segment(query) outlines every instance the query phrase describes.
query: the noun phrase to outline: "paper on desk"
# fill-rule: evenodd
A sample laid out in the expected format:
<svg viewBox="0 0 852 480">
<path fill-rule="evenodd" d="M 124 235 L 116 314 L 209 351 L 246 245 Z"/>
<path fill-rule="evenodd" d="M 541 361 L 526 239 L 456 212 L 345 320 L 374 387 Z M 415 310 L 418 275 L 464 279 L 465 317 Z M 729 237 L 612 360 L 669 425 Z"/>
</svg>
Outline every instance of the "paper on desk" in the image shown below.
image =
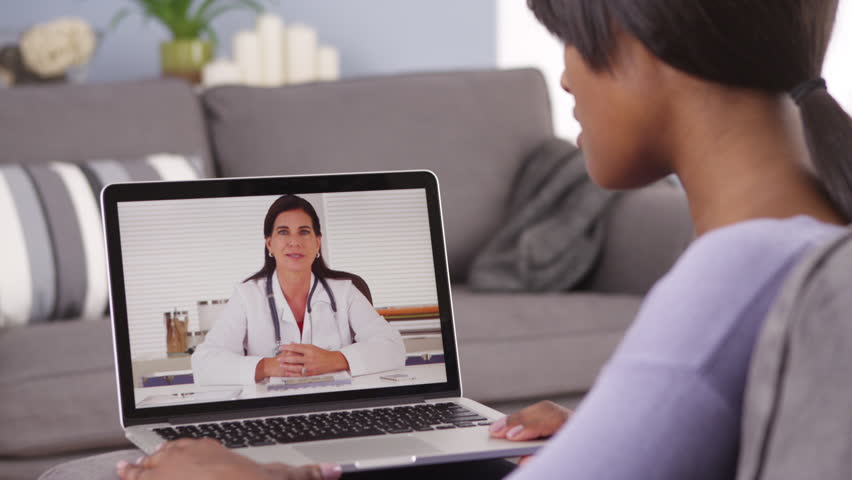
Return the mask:
<svg viewBox="0 0 852 480">
<path fill-rule="evenodd" d="M 271 378 L 267 387 L 267 391 L 273 391 L 298 388 L 343 385 L 352 384 L 352 376 L 346 371 L 340 371 L 321 375 L 305 377 L 277 377 Z"/>
<path fill-rule="evenodd" d="M 224 401 L 237 399 L 241 393 L 241 389 L 231 389 L 227 390 L 204 391 L 198 392 L 187 392 L 167 394 L 159 394 L 149 395 L 136 405 L 140 407 L 160 406 L 173 404 Z"/>
</svg>

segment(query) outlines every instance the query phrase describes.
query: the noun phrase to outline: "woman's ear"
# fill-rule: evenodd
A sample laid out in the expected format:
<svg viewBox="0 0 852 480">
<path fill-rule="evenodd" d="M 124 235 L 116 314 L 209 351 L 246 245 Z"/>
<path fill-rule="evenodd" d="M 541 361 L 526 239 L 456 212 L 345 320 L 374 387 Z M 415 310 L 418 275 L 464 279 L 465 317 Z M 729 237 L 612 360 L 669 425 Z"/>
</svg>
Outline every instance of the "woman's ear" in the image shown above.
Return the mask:
<svg viewBox="0 0 852 480">
<path fill-rule="evenodd" d="M 271 237 L 266 237 L 265 242 L 265 243 L 268 253 L 271 252 L 272 249 L 271 244 Z"/>
</svg>

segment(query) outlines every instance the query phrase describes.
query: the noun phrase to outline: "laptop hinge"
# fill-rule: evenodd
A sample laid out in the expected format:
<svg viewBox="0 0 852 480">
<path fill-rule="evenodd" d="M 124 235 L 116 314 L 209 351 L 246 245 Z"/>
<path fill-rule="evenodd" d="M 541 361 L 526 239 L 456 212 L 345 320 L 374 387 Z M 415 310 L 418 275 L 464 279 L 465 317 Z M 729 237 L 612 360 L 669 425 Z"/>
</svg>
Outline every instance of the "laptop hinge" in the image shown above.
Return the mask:
<svg viewBox="0 0 852 480">
<path fill-rule="evenodd" d="M 243 410 L 231 413 L 221 412 L 214 414 L 207 414 L 191 415 L 169 418 L 167 422 L 173 424 L 187 424 L 248 418 L 310 413 L 362 408 L 381 407 L 385 406 L 415 403 L 422 403 L 427 399 L 423 395 L 407 397 L 396 397 L 392 399 L 350 400 L 342 402 L 315 404 L 290 407 L 277 407 L 253 410 Z"/>
<path fill-rule="evenodd" d="M 425 399 L 446 398 L 461 397 L 461 392 L 440 392 L 438 393 L 432 393 L 426 394 L 422 397 Z"/>
</svg>

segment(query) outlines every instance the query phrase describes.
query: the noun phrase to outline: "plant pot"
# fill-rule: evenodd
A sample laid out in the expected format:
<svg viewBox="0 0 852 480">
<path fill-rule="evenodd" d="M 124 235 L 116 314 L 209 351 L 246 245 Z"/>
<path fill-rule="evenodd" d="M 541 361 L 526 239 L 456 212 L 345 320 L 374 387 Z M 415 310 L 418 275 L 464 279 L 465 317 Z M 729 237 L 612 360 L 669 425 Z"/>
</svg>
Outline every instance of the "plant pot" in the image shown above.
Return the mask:
<svg viewBox="0 0 852 480">
<path fill-rule="evenodd" d="M 160 45 L 161 65 L 162 74 L 184 78 L 194 84 L 200 83 L 202 70 L 205 64 L 212 60 L 213 54 L 213 46 L 211 42 L 198 39 L 178 39 L 169 42 L 165 42 Z"/>
</svg>

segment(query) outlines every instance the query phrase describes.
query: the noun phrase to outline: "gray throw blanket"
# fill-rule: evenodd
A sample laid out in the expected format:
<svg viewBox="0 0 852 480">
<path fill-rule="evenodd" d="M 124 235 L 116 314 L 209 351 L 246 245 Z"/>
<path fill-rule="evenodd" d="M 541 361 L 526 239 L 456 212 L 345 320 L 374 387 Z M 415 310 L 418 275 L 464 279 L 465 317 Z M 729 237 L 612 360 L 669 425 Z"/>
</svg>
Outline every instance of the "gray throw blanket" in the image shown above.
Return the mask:
<svg viewBox="0 0 852 480">
<path fill-rule="evenodd" d="M 581 152 L 569 143 L 555 137 L 545 142 L 525 159 L 516 178 L 502 227 L 473 261 L 469 274 L 469 285 L 476 291 L 525 291 L 538 292 L 567 290 L 577 285 L 593 267 L 603 244 L 603 214 L 616 195 L 595 185 L 588 176 Z"/>
</svg>

